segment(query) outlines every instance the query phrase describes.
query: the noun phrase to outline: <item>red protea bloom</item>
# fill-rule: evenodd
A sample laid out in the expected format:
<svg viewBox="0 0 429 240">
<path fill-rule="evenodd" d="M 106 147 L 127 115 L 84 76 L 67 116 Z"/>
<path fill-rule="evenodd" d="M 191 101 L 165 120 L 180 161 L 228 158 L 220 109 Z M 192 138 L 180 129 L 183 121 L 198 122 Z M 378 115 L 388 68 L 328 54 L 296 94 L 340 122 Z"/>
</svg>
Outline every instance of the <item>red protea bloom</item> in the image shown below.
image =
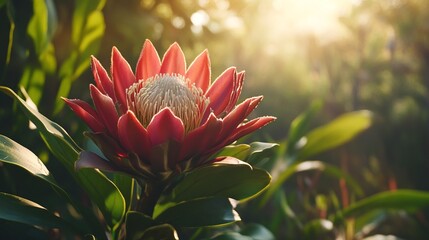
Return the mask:
<svg viewBox="0 0 429 240">
<path fill-rule="evenodd" d="M 90 85 L 90 91 L 95 110 L 86 102 L 76 99 L 64 99 L 72 109 L 90 128 L 92 132 L 87 133 L 100 148 L 107 160 L 102 159 L 94 154 L 86 152 L 81 153 L 78 163 L 78 167 L 83 165 L 108 170 L 125 172 L 137 177 L 148 179 L 169 177 L 171 173 L 189 170 L 203 164 L 215 162 L 209 157 L 225 146 L 273 121 L 275 117 L 261 117 L 245 122 L 246 117 L 252 112 L 262 99 L 261 96 L 247 99 L 239 105 L 235 106 L 241 92 L 245 72 L 237 73 L 235 67 L 228 68 L 211 84 L 210 62 L 207 51 L 202 52 L 187 69 L 183 52 L 177 43 L 172 44 L 161 62 L 156 50 L 150 41 L 146 40 L 134 74 L 128 63 L 116 48 L 112 49 L 111 66 L 111 79 L 104 68 L 96 58 L 92 57 L 92 69 L 96 85 Z"/>
</svg>

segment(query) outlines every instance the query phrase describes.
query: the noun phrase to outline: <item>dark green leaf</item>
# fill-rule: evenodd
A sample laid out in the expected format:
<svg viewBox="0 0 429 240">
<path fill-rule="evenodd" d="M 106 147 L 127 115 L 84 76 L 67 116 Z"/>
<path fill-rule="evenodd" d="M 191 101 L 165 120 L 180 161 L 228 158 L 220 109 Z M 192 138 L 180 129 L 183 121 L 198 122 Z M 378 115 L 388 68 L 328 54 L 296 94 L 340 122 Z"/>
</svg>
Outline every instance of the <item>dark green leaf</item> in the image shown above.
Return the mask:
<svg viewBox="0 0 429 240">
<path fill-rule="evenodd" d="M 356 202 L 338 213 L 336 217 L 343 217 L 345 218 L 354 217 L 367 212 L 375 210 L 384 209 L 408 210 L 410 211 L 429 206 L 429 192 L 412 190 L 407 190 L 399 190 L 379 193 Z"/>
<path fill-rule="evenodd" d="M 359 185 L 351 176 L 344 172 L 340 169 L 332 165 L 318 161 L 305 161 L 303 162 L 294 164 L 290 166 L 278 176 L 278 177 L 268 189 L 264 195 L 261 204 L 264 205 L 271 197 L 282 185 L 282 184 L 294 174 L 300 172 L 313 170 L 317 170 L 322 171 L 330 175 L 340 179 L 345 179 L 346 183 L 350 185 L 357 195 L 362 195 L 363 192 Z"/>
<path fill-rule="evenodd" d="M 157 221 L 170 224 L 176 227 L 198 227 L 220 225 L 235 222 L 241 220 L 238 214 L 234 209 L 233 204 L 230 199 L 222 197 L 214 197 L 210 198 L 197 199 L 183 202 L 167 209 L 154 218 Z"/>
<path fill-rule="evenodd" d="M 93 169 L 83 169 L 76 172 L 74 168 L 74 164 L 78 157 L 79 148 L 76 144 L 63 128 L 57 124 L 51 121 L 34 109 L 29 106 L 26 102 L 10 89 L 5 87 L 0 87 L 0 91 L 4 92 L 16 100 L 24 113 L 36 126 L 42 138 L 50 150 L 54 155 L 66 168 L 87 193 L 100 209 L 104 216 L 109 226 L 113 227 L 120 222 L 125 213 L 125 202 L 123 197 L 118 189 L 107 177 L 97 170 Z"/>
<path fill-rule="evenodd" d="M 156 224 L 152 218 L 139 212 L 128 212 L 126 216 L 126 240 L 142 239 L 142 236 L 145 231 L 150 227 L 154 226 Z"/>
<path fill-rule="evenodd" d="M 133 197 L 133 193 L 134 185 L 135 183 L 133 178 L 127 175 L 117 173 L 119 174 L 114 174 L 113 179 L 112 181 L 122 194 L 124 198 L 125 202 L 125 209 L 129 209 L 132 197 Z"/>
<path fill-rule="evenodd" d="M 69 224 L 63 219 L 54 215 L 45 208 L 36 203 L 26 199 L 13 195 L 5 193 L 0 192 L 0 218 L 10 221 L 18 222 L 30 225 L 34 225 L 49 228 L 63 228 L 67 230 L 73 230 L 73 227 Z"/>
<path fill-rule="evenodd" d="M 226 232 L 217 236 L 213 238 L 210 239 L 214 240 L 274 240 L 275 238 L 271 232 L 262 225 L 258 224 L 247 224 L 238 232 Z"/>
<path fill-rule="evenodd" d="M 274 240 L 275 238 L 271 232 L 266 228 L 262 225 L 258 224 L 246 224 L 240 231 L 241 234 L 247 236 L 251 237 L 254 240 Z"/>
<path fill-rule="evenodd" d="M 212 240 L 253 240 L 253 238 L 248 236 L 243 235 L 237 232 L 227 232 L 222 234 L 221 234 L 214 237 L 215 238 L 209 238 Z"/>
<path fill-rule="evenodd" d="M 159 225 L 148 228 L 142 235 L 141 238 L 135 238 L 133 239 L 139 240 L 143 239 L 148 240 L 161 240 L 159 239 L 166 240 L 178 240 L 179 238 L 175 228 L 168 224 L 161 224 L 163 225 Z"/>
<path fill-rule="evenodd" d="M 42 179 L 50 184 L 63 191 L 57 184 L 46 167 L 43 163 L 36 155 L 26 148 L 3 135 L 0 135 L 0 161 L 11 164 L 15 165 L 24 169 L 32 174 L 37 177 Z"/>
<path fill-rule="evenodd" d="M 298 151 L 298 159 L 304 159 L 334 148 L 339 146 L 349 141 L 370 126 L 372 121 L 372 114 L 368 111 L 363 110 L 344 114 L 327 124 L 313 130 L 304 137 L 302 146 Z"/>
<path fill-rule="evenodd" d="M 232 198 L 238 200 L 242 200 L 254 196 L 270 184 L 271 177 L 266 171 L 258 169 L 254 169 L 247 163 L 235 159 L 237 164 L 222 164 L 222 162 L 213 165 L 202 167 L 186 174 L 175 187 L 162 195 L 160 200 L 155 207 L 155 215 L 159 214 L 166 209 L 179 203 L 185 201 L 199 198 L 212 197 L 221 197 Z"/>
</svg>

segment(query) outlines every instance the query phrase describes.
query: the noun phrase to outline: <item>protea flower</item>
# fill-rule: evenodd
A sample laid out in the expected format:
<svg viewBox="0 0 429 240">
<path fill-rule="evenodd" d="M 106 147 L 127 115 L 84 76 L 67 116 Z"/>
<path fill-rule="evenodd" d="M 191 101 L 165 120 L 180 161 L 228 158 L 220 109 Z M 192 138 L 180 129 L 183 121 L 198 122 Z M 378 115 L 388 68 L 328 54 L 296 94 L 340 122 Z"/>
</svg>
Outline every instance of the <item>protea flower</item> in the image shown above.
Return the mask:
<svg viewBox="0 0 429 240">
<path fill-rule="evenodd" d="M 146 39 L 134 73 L 117 48 L 113 47 L 111 59 L 111 79 L 105 69 L 96 58 L 92 57 L 92 70 L 96 85 L 90 84 L 90 92 L 95 108 L 82 100 L 74 99 L 64 99 L 71 108 L 92 130 L 86 134 L 99 146 L 107 160 L 92 153 L 82 152 L 76 166 L 89 166 L 106 170 L 124 172 L 143 179 L 165 179 L 173 173 L 179 173 L 217 160 L 210 157 L 225 146 L 273 121 L 275 117 L 262 117 L 247 121 L 246 118 L 262 100 L 262 96 L 250 98 L 235 106 L 240 95 L 244 78 L 244 72 L 237 72 L 234 67 L 228 68 L 211 84 L 210 62 L 207 51 L 203 51 L 187 69 L 183 52 L 177 43 L 170 45 L 161 62 L 156 50 L 150 41 Z"/>
</svg>

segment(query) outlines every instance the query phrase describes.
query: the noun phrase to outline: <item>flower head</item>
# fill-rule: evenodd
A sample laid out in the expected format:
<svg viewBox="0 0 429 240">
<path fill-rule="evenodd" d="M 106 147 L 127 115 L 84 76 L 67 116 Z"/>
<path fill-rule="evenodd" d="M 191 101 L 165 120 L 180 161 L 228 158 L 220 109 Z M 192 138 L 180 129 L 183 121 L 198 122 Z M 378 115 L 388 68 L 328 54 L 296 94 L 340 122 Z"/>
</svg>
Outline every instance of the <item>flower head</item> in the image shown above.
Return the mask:
<svg viewBox="0 0 429 240">
<path fill-rule="evenodd" d="M 203 51 L 187 69 L 183 52 L 177 43 L 172 44 L 161 61 L 156 50 L 150 41 L 146 39 L 134 73 L 128 63 L 116 48 L 112 49 L 111 68 L 111 79 L 105 69 L 94 56 L 91 60 L 95 84 L 90 84 L 90 92 L 95 108 L 78 99 L 64 99 L 71 108 L 91 129 L 87 134 L 100 148 L 107 160 L 87 152 L 81 155 L 77 165 L 94 167 L 108 170 L 124 172 L 143 179 L 164 178 L 178 172 L 186 171 L 201 165 L 217 161 L 209 157 L 225 146 L 273 121 L 275 117 L 260 117 L 249 121 L 245 120 L 261 101 L 262 97 L 249 98 L 235 106 L 240 95 L 244 78 L 244 72 L 237 72 L 234 67 L 228 68 L 211 84 L 210 62 L 207 51 Z"/>
</svg>

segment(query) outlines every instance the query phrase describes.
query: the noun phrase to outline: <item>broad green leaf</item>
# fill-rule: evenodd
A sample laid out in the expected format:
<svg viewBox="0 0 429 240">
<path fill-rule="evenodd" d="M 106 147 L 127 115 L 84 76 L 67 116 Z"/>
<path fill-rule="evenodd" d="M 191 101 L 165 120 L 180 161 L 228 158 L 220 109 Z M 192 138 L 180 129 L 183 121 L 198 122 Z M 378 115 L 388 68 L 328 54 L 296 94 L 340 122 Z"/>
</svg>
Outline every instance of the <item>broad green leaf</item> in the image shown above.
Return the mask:
<svg viewBox="0 0 429 240">
<path fill-rule="evenodd" d="M 216 157 L 226 156 L 233 157 L 243 160 L 248 156 L 249 152 L 250 146 L 246 144 L 240 144 L 238 145 L 230 145 L 223 148 L 220 152 L 216 153 Z"/>
<path fill-rule="evenodd" d="M 72 225 L 68 223 L 63 219 L 57 216 L 50 212 L 45 208 L 36 203 L 24 198 L 16 196 L 11 194 L 0 192 L 0 219 L 11 221 L 18 222 L 30 225 L 34 225 L 49 228 L 61 228 L 70 231 L 77 232 Z"/>
<path fill-rule="evenodd" d="M 162 212 L 171 207 L 185 201 L 201 198 L 212 197 L 221 197 L 232 198 L 237 200 L 241 200 L 252 197 L 260 192 L 269 185 L 271 178 L 266 171 L 258 169 L 253 169 L 249 164 L 236 160 L 240 164 L 225 164 L 219 163 L 209 166 L 205 166 L 188 173 L 181 179 L 179 183 L 162 195 L 159 201 L 155 207 L 155 211 L 154 215 L 158 215 Z"/>
<path fill-rule="evenodd" d="M 133 191 L 135 182 L 133 178 L 127 175 L 118 173 L 113 175 L 113 179 L 112 180 L 115 185 L 119 190 L 124 198 L 125 202 L 125 209 L 129 209 L 133 195 Z"/>
<path fill-rule="evenodd" d="M 79 148 L 76 144 L 63 128 L 54 122 L 51 121 L 34 109 L 29 106 L 26 102 L 10 89 L 5 87 L 0 87 L 0 91 L 4 92 L 16 100 L 24 113 L 36 126 L 42 138 L 50 150 L 54 155 L 67 169 L 98 207 L 103 214 L 108 225 L 113 227 L 120 222 L 125 213 L 125 202 L 123 196 L 115 185 L 103 174 L 99 171 L 94 169 L 82 169 L 79 171 L 75 171 L 74 164 L 78 157 Z"/>
<path fill-rule="evenodd" d="M 232 201 L 234 201 L 224 197 L 213 197 L 209 198 L 203 198 L 182 202 L 174 206 L 169 208 L 154 218 L 156 221 L 170 224 L 176 227 L 197 227 L 221 225 L 234 222 L 241 220 L 237 212 L 235 212 Z"/>
<path fill-rule="evenodd" d="M 370 211 L 384 209 L 403 210 L 407 210 L 412 211 L 420 208 L 429 206 L 429 192 L 423 191 L 412 190 L 408 190 L 404 189 L 404 190 L 389 191 L 376 194 L 372 196 L 363 199 L 353 204 L 348 207 L 343 209 L 337 214 L 336 218 L 344 218 L 355 217 L 362 214 Z"/>
<path fill-rule="evenodd" d="M 287 146 L 288 155 L 293 156 L 296 150 L 299 146 L 297 146 L 297 144 L 302 137 L 309 131 L 310 123 L 311 121 L 314 117 L 320 110 L 323 104 L 319 101 L 314 101 L 316 102 L 313 102 L 309 109 L 308 109 L 303 113 L 293 120 L 289 129 L 288 137 Z"/>
<path fill-rule="evenodd" d="M 163 225 L 159 225 L 148 228 L 142 235 L 141 238 L 135 238 L 133 239 L 139 240 L 143 239 L 148 240 L 160 240 L 158 239 L 167 240 L 179 240 L 178 234 L 177 233 L 175 229 L 171 225 L 167 224 L 161 224 Z"/>
<path fill-rule="evenodd" d="M 267 158 L 268 158 L 268 161 L 274 161 L 277 157 L 277 153 L 279 146 L 280 145 L 276 143 L 258 142 L 254 142 L 250 144 L 249 155 L 247 159 L 247 163 L 248 162 L 254 166 L 260 166 L 264 164 L 265 163 L 261 162 L 263 160 Z"/>
<path fill-rule="evenodd" d="M 32 174 L 37 177 L 40 178 L 59 189 L 61 189 L 56 183 L 49 171 L 41 160 L 33 153 L 29 150 L 6 136 L 0 135 L 0 161 L 11 164 L 15 165 L 24 169 Z"/>
<path fill-rule="evenodd" d="M 146 215 L 140 212 L 131 211 L 126 214 L 126 238 L 127 240 L 140 239 L 145 231 L 150 227 L 151 227 L 157 224 L 156 223 L 153 219 Z"/>
<path fill-rule="evenodd" d="M 340 179 L 344 179 L 349 186 L 354 190 L 356 194 L 361 195 L 363 194 L 363 190 L 362 190 L 357 182 L 349 175 L 340 169 L 332 165 L 318 161 L 305 161 L 303 162 L 294 164 L 290 166 L 278 176 L 265 193 L 261 202 L 261 205 L 264 205 L 271 197 L 282 185 L 282 184 L 294 174 L 300 172 L 313 170 L 317 170 L 325 172 L 325 173 Z"/>
<path fill-rule="evenodd" d="M 253 238 L 248 236 L 243 235 L 237 232 L 227 232 L 219 235 L 217 235 L 213 238 L 209 238 L 212 240 L 253 240 Z"/>
<path fill-rule="evenodd" d="M 175 230 L 172 226 L 168 224 L 164 224 L 158 225 L 154 220 L 147 216 L 139 212 L 128 212 L 126 219 L 126 240 L 133 240 L 148 239 L 146 240 L 154 239 L 152 240 L 164 239 L 168 240 L 173 239 L 179 239 Z"/>
<path fill-rule="evenodd" d="M 325 125 L 317 128 L 308 133 L 304 138 L 298 141 L 303 141 L 303 146 L 297 152 L 297 160 L 307 159 L 312 156 L 337 147 L 349 141 L 363 131 L 370 127 L 372 120 L 372 116 L 371 112 L 364 110 L 358 111 L 344 114 Z"/>
<path fill-rule="evenodd" d="M 262 225 L 258 224 L 247 224 L 241 228 L 239 232 L 226 232 L 222 234 L 220 234 L 215 237 L 209 239 L 216 240 L 274 240 L 275 238 L 271 232 Z"/>
</svg>

